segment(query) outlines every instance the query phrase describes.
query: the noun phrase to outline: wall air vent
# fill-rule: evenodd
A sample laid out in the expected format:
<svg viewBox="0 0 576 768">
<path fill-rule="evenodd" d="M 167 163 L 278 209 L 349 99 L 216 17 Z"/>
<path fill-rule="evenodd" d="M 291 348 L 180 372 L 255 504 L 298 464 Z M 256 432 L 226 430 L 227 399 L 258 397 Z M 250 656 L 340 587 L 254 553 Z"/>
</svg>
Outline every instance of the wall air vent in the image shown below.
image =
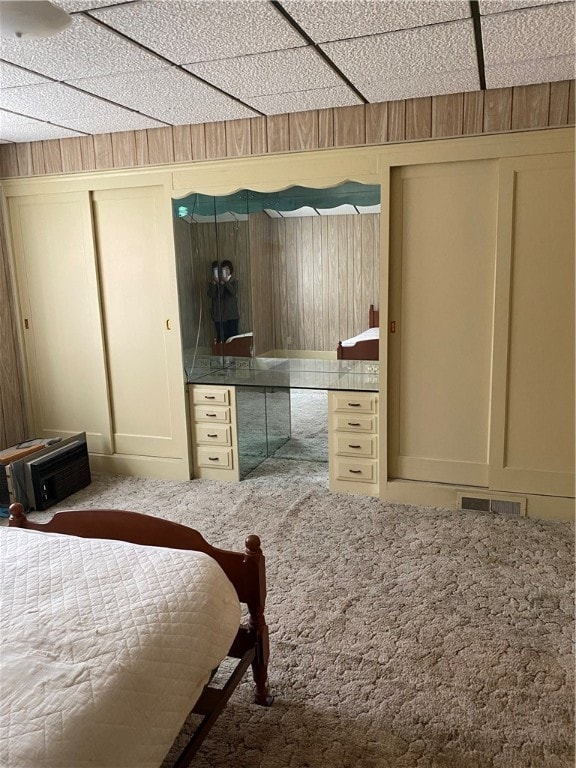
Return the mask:
<svg viewBox="0 0 576 768">
<path fill-rule="evenodd" d="M 524 516 L 526 515 L 526 498 L 517 496 L 499 494 L 498 496 L 493 496 L 489 494 L 472 494 L 457 492 L 457 509 L 491 512 L 497 514 L 510 514 Z"/>
</svg>

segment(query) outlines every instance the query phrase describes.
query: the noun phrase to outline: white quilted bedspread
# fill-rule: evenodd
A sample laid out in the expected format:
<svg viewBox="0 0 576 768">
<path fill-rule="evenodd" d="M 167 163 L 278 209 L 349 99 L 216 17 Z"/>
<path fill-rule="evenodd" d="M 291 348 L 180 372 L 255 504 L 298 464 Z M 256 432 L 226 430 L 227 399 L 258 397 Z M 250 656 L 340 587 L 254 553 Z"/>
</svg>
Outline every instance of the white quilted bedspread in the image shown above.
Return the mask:
<svg viewBox="0 0 576 768">
<path fill-rule="evenodd" d="M 235 590 L 216 561 L 200 553 L 4 528 L 0 528 L 1 585 L 0 765 L 5 768 L 158 768 L 211 673 L 227 653 L 240 623 L 240 607 Z"/>
</svg>

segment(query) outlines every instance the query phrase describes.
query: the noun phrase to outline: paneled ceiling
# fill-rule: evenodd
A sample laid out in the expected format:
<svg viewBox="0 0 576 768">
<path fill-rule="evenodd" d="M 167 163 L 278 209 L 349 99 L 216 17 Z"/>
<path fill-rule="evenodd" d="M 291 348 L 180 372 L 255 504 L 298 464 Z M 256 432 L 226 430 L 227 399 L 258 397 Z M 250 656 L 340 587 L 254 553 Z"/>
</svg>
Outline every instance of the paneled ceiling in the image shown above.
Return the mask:
<svg viewBox="0 0 576 768">
<path fill-rule="evenodd" d="M 571 0 L 133 0 L 53 0 L 55 4 L 73 16 L 71 26 L 54 36 L 38 39 L 0 38 L 0 142 L 24 142 L 175 125 L 212 122 L 452 93 L 573 79 L 575 75 L 575 3 Z"/>
</svg>

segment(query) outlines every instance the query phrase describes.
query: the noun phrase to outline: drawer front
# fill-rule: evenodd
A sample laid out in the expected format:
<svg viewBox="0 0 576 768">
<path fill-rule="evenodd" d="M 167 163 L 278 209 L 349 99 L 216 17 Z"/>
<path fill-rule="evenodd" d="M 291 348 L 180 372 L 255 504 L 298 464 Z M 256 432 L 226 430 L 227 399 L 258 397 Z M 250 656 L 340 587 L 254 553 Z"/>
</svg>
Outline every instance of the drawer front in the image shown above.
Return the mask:
<svg viewBox="0 0 576 768">
<path fill-rule="evenodd" d="M 211 422 L 230 423 L 230 408 L 206 405 L 196 405 L 194 408 L 194 422 Z"/>
<path fill-rule="evenodd" d="M 342 480 L 369 483 L 377 483 L 377 461 L 373 459 L 358 460 L 335 457 L 335 475 L 338 480 Z"/>
<path fill-rule="evenodd" d="M 194 426 L 195 445 L 217 445 L 232 446 L 232 441 L 231 426 L 228 425 L 199 423 Z"/>
<path fill-rule="evenodd" d="M 375 416 L 356 414 L 335 414 L 334 419 L 334 426 L 337 431 L 361 432 L 370 433 L 377 433 L 377 420 Z"/>
<path fill-rule="evenodd" d="M 339 411 L 376 414 L 377 395 L 372 394 L 357 392 L 339 392 L 334 394 L 334 410 Z"/>
<path fill-rule="evenodd" d="M 197 465 L 200 467 L 207 467 L 229 469 L 233 469 L 233 453 L 231 448 L 203 446 L 197 446 L 196 453 Z"/>
<path fill-rule="evenodd" d="M 356 434 L 358 435 L 344 434 L 344 435 L 336 433 L 336 454 L 344 456 L 357 456 L 375 458 L 377 457 L 377 439 L 375 435 L 366 435 Z"/>
<path fill-rule="evenodd" d="M 192 390 L 192 400 L 193 404 L 211 403 L 219 405 L 230 405 L 230 390 L 224 387 L 204 388 L 200 388 L 195 386 Z"/>
</svg>

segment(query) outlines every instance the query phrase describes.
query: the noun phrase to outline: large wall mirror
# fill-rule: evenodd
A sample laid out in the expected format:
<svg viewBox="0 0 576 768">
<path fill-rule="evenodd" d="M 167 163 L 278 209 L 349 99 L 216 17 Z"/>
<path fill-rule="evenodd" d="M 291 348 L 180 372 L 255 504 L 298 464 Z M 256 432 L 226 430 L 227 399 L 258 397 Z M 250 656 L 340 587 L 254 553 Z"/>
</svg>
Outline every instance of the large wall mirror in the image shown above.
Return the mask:
<svg viewBox="0 0 576 768">
<path fill-rule="evenodd" d="M 222 363 L 234 357 L 322 359 L 336 358 L 339 342 L 364 333 L 370 325 L 370 307 L 378 307 L 380 186 L 348 182 L 327 189 L 292 187 L 275 193 L 246 190 L 218 197 L 195 193 L 173 201 L 173 209 L 184 360 L 209 357 Z"/>
</svg>

